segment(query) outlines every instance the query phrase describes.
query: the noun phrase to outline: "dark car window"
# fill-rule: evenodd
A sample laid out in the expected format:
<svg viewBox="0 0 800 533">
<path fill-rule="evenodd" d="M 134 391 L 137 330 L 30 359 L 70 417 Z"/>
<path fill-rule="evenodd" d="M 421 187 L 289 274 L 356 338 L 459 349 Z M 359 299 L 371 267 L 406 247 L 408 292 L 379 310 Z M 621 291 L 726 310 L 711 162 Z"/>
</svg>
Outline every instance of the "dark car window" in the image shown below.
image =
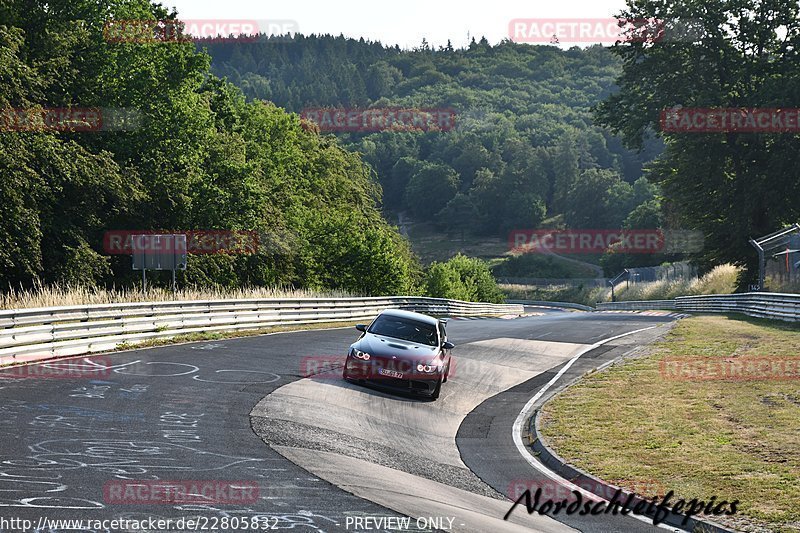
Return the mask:
<svg viewBox="0 0 800 533">
<path fill-rule="evenodd" d="M 373 322 L 368 331 L 373 334 L 395 338 L 431 346 L 437 346 L 438 342 L 437 333 L 435 325 L 400 317 L 389 315 L 381 315 Z"/>
<path fill-rule="evenodd" d="M 440 337 L 442 342 L 444 342 L 447 338 L 445 327 L 443 323 L 439 321 L 439 325 L 438 323 Z"/>
</svg>

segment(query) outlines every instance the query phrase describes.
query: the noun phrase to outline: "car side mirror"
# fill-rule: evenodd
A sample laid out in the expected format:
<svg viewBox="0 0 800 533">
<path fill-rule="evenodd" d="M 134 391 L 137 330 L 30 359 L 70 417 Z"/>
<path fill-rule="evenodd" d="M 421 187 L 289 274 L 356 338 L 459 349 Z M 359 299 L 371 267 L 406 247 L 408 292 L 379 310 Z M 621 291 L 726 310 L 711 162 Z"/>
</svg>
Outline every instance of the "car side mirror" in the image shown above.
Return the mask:
<svg viewBox="0 0 800 533">
<path fill-rule="evenodd" d="M 448 341 L 446 341 L 442 344 L 442 348 L 449 350 L 454 348 L 455 346 L 454 344 Z"/>
<path fill-rule="evenodd" d="M 366 332 L 367 326 L 363 324 L 359 324 L 354 327 L 359 331 L 364 332 Z"/>
</svg>

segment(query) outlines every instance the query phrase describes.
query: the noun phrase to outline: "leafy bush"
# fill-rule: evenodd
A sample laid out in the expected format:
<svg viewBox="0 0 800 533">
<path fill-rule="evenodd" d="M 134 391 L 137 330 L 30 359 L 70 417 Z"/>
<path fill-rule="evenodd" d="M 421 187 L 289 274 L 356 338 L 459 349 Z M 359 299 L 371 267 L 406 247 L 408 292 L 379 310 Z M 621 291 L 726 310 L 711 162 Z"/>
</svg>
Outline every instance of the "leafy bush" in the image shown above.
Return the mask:
<svg viewBox="0 0 800 533">
<path fill-rule="evenodd" d="M 500 303 L 504 302 L 504 297 L 486 263 L 476 258 L 469 258 L 460 254 L 443 263 L 435 262 L 429 266 L 426 278 L 427 294 L 432 297 L 456 299 L 466 301 L 475 301 L 495 303 Z"/>
<path fill-rule="evenodd" d="M 407 242 L 379 218 L 371 226 L 362 227 L 354 214 L 343 214 L 334 217 L 320 215 L 312 218 L 309 223 L 308 251 L 305 256 L 303 277 L 310 288 L 328 288 L 347 291 L 365 295 L 398 295 L 415 294 L 419 292 L 417 285 L 421 272 Z"/>
<path fill-rule="evenodd" d="M 134 286 L 141 273 L 132 273 L 129 256 L 103 257 L 103 233 L 110 230 L 246 230 L 272 236 L 253 255 L 192 256 L 179 281 L 195 286 L 222 289 L 247 286 L 287 286 L 340 289 L 368 294 L 405 293 L 416 289 L 420 267 L 397 232 L 382 220 L 378 208 L 382 192 L 359 155 L 346 150 L 336 140 L 302 124 L 300 118 L 264 101 L 248 102 L 240 89 L 210 73 L 210 58 L 190 43 L 128 45 L 105 40 L 102 30 L 107 19 L 145 18 L 163 20 L 172 17 L 166 8 L 148 1 L 100 2 L 77 0 L 65 2 L 10 2 L 0 8 L 0 107 L 107 107 L 137 110 L 135 128 L 97 133 L 66 132 L 8 133 L 0 135 L 0 287 L 33 287 L 36 283 L 90 286 Z M 442 189 L 424 199 L 455 191 L 454 170 L 442 175 Z M 385 87 L 371 87 L 372 92 L 384 92 L 400 73 L 388 65 L 382 70 Z M 269 92 L 280 89 L 250 76 L 250 87 Z M 424 191 L 426 175 L 420 175 L 415 186 Z"/>
</svg>

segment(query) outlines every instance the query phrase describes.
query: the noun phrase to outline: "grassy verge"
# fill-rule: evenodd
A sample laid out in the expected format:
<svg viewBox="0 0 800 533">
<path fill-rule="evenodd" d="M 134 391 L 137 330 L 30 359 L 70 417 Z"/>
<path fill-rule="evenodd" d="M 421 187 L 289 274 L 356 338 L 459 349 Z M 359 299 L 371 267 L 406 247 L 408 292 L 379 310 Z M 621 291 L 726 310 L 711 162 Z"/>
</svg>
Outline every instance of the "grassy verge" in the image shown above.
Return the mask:
<svg viewBox="0 0 800 533">
<path fill-rule="evenodd" d="M 737 516 L 717 520 L 743 531 L 800 531 L 800 371 L 800 328 L 789 324 L 716 315 L 682 319 L 663 341 L 652 346 L 649 354 L 586 377 L 544 406 L 541 432 L 563 459 L 604 479 L 615 480 L 628 487 L 660 487 L 675 491 L 678 498 L 707 500 L 711 498 L 741 501 Z M 776 375 L 786 378 L 794 373 L 794 379 L 755 379 L 750 378 L 693 380 L 679 379 L 669 372 L 677 362 L 686 370 L 689 360 L 699 360 L 704 364 L 743 361 L 750 356 L 788 362 Z"/>
<path fill-rule="evenodd" d="M 718 266 L 703 276 L 692 280 L 668 280 L 637 283 L 628 285 L 623 281 L 615 287 L 616 297 L 620 301 L 670 299 L 680 296 L 715 294 L 730 294 L 735 291 L 737 278 L 741 269 L 733 265 L 728 264 Z"/>
<path fill-rule="evenodd" d="M 580 285 L 576 286 L 568 286 L 540 287 L 528 285 L 506 284 L 498 285 L 508 300 L 525 300 L 559 302 L 571 302 L 591 306 L 595 306 L 597 302 L 609 300 L 610 289 L 601 287 L 592 287 Z"/>
</svg>

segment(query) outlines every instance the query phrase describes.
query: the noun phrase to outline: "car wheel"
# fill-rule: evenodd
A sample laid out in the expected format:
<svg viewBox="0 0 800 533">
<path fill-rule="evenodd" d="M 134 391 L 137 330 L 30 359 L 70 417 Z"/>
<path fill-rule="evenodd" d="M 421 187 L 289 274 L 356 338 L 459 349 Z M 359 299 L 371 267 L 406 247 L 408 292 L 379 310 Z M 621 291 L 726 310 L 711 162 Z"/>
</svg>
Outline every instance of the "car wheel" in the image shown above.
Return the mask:
<svg viewBox="0 0 800 533">
<path fill-rule="evenodd" d="M 448 364 L 443 374 L 443 383 L 445 383 L 448 381 L 450 366 L 450 362 L 448 362 Z"/>
<path fill-rule="evenodd" d="M 441 378 L 437 383 L 437 384 L 435 388 L 430 397 L 435 400 L 439 398 L 440 394 L 441 386 L 443 382 Z"/>
</svg>

